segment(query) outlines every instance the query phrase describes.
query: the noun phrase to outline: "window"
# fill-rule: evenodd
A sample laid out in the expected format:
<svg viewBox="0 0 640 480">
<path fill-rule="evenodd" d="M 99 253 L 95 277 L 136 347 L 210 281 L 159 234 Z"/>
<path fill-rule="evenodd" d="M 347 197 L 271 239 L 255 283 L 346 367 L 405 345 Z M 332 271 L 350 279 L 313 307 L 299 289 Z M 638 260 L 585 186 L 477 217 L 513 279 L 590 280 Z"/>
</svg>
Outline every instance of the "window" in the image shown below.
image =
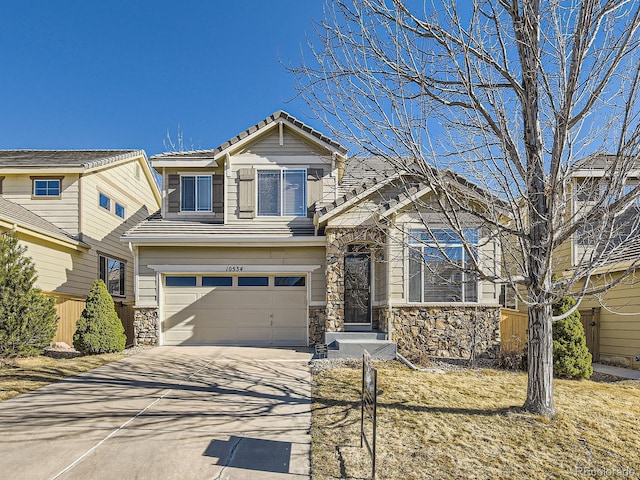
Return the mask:
<svg viewBox="0 0 640 480">
<path fill-rule="evenodd" d="M 112 210 L 111 209 L 111 200 L 109 197 L 102 193 L 100 193 L 99 196 L 99 206 L 108 211 Z"/>
<path fill-rule="evenodd" d="M 167 276 L 165 279 L 166 286 L 171 287 L 196 287 L 196 276 Z"/>
<path fill-rule="evenodd" d="M 259 170 L 257 176 L 258 202 L 258 216 L 306 216 L 306 171 L 302 169 L 298 170 L 290 169 L 292 170 Z"/>
<path fill-rule="evenodd" d="M 425 230 L 409 230 L 409 274 L 408 285 L 410 302 L 476 302 L 478 295 L 477 279 L 473 274 L 463 271 L 469 259 L 463 247 L 463 241 L 456 233 L 448 229 L 432 229 L 431 231 Z M 476 229 L 468 229 L 463 232 L 465 241 L 475 246 L 478 241 L 478 234 Z"/>
<path fill-rule="evenodd" d="M 211 175 L 194 175 L 192 176 L 181 176 L 181 211 L 186 212 L 212 212 L 212 179 Z"/>
<path fill-rule="evenodd" d="M 125 263 L 119 260 L 108 257 L 109 256 L 99 255 L 99 278 L 104 281 L 110 294 L 116 296 L 125 296 Z"/>
<path fill-rule="evenodd" d="M 277 287 L 288 287 L 301 286 L 305 286 L 305 276 L 276 276 L 274 285 Z"/>
<path fill-rule="evenodd" d="M 269 278 L 265 276 L 264 277 L 238 277 L 238 286 L 243 287 L 247 287 L 268 286 L 269 284 Z"/>
<path fill-rule="evenodd" d="M 33 179 L 33 195 L 36 197 L 59 197 L 61 190 L 61 179 Z"/>
<path fill-rule="evenodd" d="M 232 277 L 226 276 L 202 276 L 202 286 L 217 287 L 232 287 Z"/>
<path fill-rule="evenodd" d="M 123 219 L 125 218 L 125 207 L 122 205 L 116 202 L 115 205 L 115 215 Z"/>
</svg>

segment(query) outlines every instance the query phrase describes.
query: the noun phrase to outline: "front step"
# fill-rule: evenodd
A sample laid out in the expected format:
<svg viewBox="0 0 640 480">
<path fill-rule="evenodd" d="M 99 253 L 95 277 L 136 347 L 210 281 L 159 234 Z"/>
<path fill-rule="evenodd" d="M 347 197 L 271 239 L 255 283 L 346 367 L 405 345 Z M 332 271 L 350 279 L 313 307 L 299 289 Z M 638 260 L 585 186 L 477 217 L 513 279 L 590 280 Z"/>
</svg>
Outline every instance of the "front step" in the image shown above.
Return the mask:
<svg viewBox="0 0 640 480">
<path fill-rule="evenodd" d="M 365 349 L 374 359 L 385 360 L 396 359 L 396 344 L 386 339 L 386 334 L 377 332 L 329 332 L 325 334 L 325 341 L 327 345 L 327 358 L 362 358 Z"/>
</svg>

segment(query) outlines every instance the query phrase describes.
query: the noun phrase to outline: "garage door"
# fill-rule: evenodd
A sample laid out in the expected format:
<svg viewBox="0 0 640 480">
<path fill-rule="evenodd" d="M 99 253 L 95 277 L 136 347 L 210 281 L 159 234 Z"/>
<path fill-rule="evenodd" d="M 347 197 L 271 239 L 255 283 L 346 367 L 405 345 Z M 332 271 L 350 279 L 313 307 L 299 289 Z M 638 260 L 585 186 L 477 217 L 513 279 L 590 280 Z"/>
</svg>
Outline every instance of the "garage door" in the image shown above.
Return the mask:
<svg viewBox="0 0 640 480">
<path fill-rule="evenodd" d="M 165 277 L 163 334 L 165 345 L 262 345 L 299 346 L 307 344 L 307 293 L 305 276 L 187 276 L 173 275 Z"/>
</svg>

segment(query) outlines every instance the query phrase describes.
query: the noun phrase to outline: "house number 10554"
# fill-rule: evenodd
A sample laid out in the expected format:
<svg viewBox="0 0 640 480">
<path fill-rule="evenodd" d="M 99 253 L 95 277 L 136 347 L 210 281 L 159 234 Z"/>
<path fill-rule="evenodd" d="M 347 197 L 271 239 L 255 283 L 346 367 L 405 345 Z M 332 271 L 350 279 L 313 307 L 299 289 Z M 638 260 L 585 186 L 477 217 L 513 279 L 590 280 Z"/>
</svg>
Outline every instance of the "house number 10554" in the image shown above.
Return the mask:
<svg viewBox="0 0 640 480">
<path fill-rule="evenodd" d="M 241 266 L 227 266 L 225 271 L 228 272 L 241 272 L 243 271 L 243 267 Z"/>
</svg>

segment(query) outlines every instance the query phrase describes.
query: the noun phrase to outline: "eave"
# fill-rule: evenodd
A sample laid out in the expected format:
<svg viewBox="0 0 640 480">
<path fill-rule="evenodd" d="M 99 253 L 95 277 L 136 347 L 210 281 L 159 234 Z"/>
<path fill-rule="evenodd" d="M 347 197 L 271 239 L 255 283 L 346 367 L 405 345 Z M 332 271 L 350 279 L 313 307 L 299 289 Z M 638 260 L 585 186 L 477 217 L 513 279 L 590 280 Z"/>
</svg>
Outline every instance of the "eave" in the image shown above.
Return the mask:
<svg viewBox="0 0 640 480">
<path fill-rule="evenodd" d="M 302 237 L 266 237 L 254 236 L 250 237 L 242 236 L 217 236 L 214 238 L 200 239 L 173 237 L 150 237 L 122 236 L 121 241 L 129 243 L 134 246 L 177 247 L 183 247 L 187 246 L 194 247 L 207 247 L 220 246 L 231 247 L 235 246 L 242 247 L 275 247 L 326 246 L 326 236 Z"/>
<path fill-rule="evenodd" d="M 66 237 L 56 235 L 42 230 L 5 219 L 0 219 L 0 227 L 1 227 L 38 239 L 74 250 L 81 251 L 88 251 L 91 247 L 86 243 Z"/>
</svg>

